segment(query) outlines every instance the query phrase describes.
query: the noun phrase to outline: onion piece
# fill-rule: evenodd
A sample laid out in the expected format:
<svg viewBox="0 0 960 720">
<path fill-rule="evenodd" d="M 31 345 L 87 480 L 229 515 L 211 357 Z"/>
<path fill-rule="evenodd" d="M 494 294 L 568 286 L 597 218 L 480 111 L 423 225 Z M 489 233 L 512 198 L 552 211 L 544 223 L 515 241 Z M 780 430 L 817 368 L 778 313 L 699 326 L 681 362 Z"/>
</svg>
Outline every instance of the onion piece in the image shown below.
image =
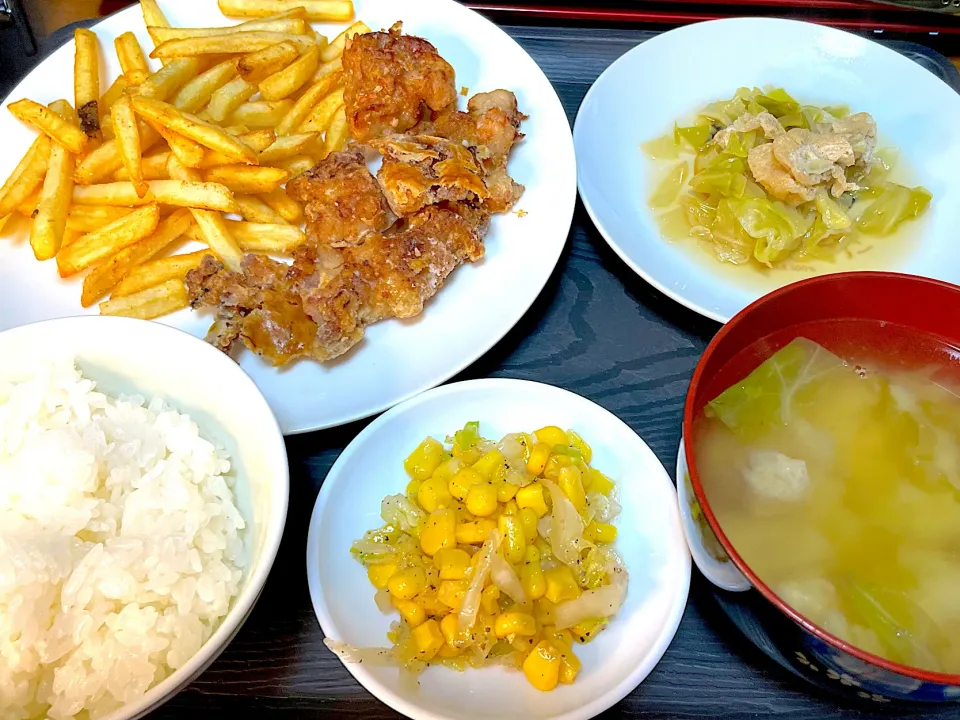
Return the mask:
<svg viewBox="0 0 960 720">
<path fill-rule="evenodd" d="M 517 604 L 523 604 L 529 601 L 517 575 L 512 567 L 498 551 L 492 556 L 491 569 L 491 581 L 498 589 L 506 594 Z"/>
<path fill-rule="evenodd" d="M 474 624 L 480 607 L 481 593 L 491 569 L 492 559 L 501 541 L 501 535 L 498 529 L 493 529 L 480 550 L 474 572 L 464 596 L 458 615 L 458 632 L 467 632 Z"/>
<path fill-rule="evenodd" d="M 584 526 L 583 521 L 573 504 L 554 482 L 542 478 L 540 482 L 548 488 L 553 503 L 549 540 L 553 554 L 558 560 L 569 566 L 575 566 L 579 562 L 581 553 L 587 549 L 595 546 L 583 537 Z"/>
<path fill-rule="evenodd" d="M 395 609 L 391 601 L 389 592 L 384 588 L 380 588 L 375 594 L 374 598 L 377 606 L 381 613 L 385 614 L 389 614 L 393 613 Z"/>
<path fill-rule="evenodd" d="M 586 620 L 609 617 L 616 614 L 622 605 L 627 593 L 627 575 L 625 571 L 618 574 L 613 583 L 594 590 L 589 590 L 581 594 L 578 598 L 558 604 L 555 609 L 556 626 L 558 630 L 565 629 Z"/>
<path fill-rule="evenodd" d="M 381 503 L 381 518 L 387 523 L 413 535 L 417 536 L 420 522 L 426 518 L 425 513 L 404 495 L 398 494 L 385 497 Z"/>
<path fill-rule="evenodd" d="M 399 666 L 399 661 L 395 658 L 391 649 L 387 648 L 358 648 L 347 643 L 329 638 L 324 638 L 324 644 L 345 663 L 367 663 L 374 666 Z"/>
</svg>

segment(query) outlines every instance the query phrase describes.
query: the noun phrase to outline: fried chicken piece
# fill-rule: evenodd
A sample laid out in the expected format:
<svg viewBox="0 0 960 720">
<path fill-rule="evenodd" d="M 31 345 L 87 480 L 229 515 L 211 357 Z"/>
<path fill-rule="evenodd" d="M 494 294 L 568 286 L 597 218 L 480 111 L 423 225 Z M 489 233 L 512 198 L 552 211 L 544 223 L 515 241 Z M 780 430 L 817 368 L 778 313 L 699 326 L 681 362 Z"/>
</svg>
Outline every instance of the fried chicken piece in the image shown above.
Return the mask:
<svg viewBox="0 0 960 720">
<path fill-rule="evenodd" d="M 354 139 L 361 142 L 409 130 L 420 121 L 424 106 L 437 113 L 456 106 L 457 95 L 454 70 L 439 54 L 432 44 L 420 37 L 401 35 L 402 23 L 398 22 L 387 31 L 357 35 L 347 40 L 342 58 L 344 77 L 344 99 L 349 132 Z"/>
<path fill-rule="evenodd" d="M 314 241 L 330 247 L 341 247 L 359 244 L 370 233 L 384 231 L 394 222 L 395 218 L 376 180 L 367 169 L 363 154 L 358 151 L 332 152 L 314 168 L 287 182 L 287 193 L 293 198 L 304 203 L 307 228 Z"/>
<path fill-rule="evenodd" d="M 429 136 L 396 135 L 370 143 L 384 155 L 377 178 L 391 208 L 398 216 L 410 215 L 430 205 L 445 201 L 478 201 L 486 198 L 489 194 L 482 178 L 482 170 L 470 149 L 442 138 Z"/>
<path fill-rule="evenodd" d="M 773 196 L 792 205 L 796 205 L 813 199 L 815 195 L 813 188 L 802 186 L 777 160 L 774 154 L 773 143 L 763 143 L 751 149 L 748 155 L 748 166 L 755 180 Z"/>
</svg>

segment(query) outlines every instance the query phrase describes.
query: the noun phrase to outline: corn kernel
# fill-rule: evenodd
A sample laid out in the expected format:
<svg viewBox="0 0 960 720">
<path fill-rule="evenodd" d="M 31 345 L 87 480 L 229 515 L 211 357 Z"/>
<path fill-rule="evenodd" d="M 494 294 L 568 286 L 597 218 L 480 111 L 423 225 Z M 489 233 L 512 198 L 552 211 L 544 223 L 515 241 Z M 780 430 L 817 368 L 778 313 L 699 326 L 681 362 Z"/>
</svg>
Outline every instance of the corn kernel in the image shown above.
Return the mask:
<svg viewBox="0 0 960 720">
<path fill-rule="evenodd" d="M 543 626 L 556 625 L 555 611 L 556 604 L 552 602 L 546 597 L 542 597 L 535 602 L 535 616 L 538 622 Z"/>
<path fill-rule="evenodd" d="M 439 617 L 444 615 L 450 611 L 449 606 L 440 601 L 437 595 L 437 591 L 432 589 L 428 589 L 417 597 L 416 601 L 420 603 L 428 616 Z"/>
<path fill-rule="evenodd" d="M 431 513 L 439 508 L 451 506 L 453 501 L 447 487 L 447 482 L 441 478 L 431 477 L 421 483 L 420 487 L 417 494 L 417 500 L 420 505 L 426 512 Z"/>
<path fill-rule="evenodd" d="M 615 487 L 614 482 L 598 470 L 594 468 L 590 468 L 589 472 L 590 476 L 589 486 L 591 491 L 599 493 L 603 495 L 609 495 Z"/>
<path fill-rule="evenodd" d="M 420 546 L 424 553 L 432 557 L 439 549 L 446 547 L 456 547 L 456 517 L 454 509 L 442 508 L 432 511 L 424 523 L 420 533 Z"/>
<path fill-rule="evenodd" d="M 411 634 L 411 638 L 418 653 L 418 659 L 426 661 L 432 659 L 437 653 L 444 643 L 444 639 L 439 626 L 436 620 L 430 619 L 421 624 L 412 630 Z"/>
<path fill-rule="evenodd" d="M 485 479 L 492 479 L 498 468 L 504 465 L 505 459 L 502 453 L 498 450 L 494 449 L 489 451 L 478 460 L 471 468 L 478 473 Z"/>
<path fill-rule="evenodd" d="M 498 588 L 494 585 L 488 585 L 481 593 L 481 609 L 489 615 L 496 615 L 500 610 L 499 602 L 500 592 Z"/>
<path fill-rule="evenodd" d="M 538 517 L 532 508 L 524 508 L 519 511 L 518 515 L 524 528 L 525 538 L 529 544 L 534 542 L 538 536 Z"/>
<path fill-rule="evenodd" d="M 445 452 L 442 444 L 432 438 L 428 437 L 405 459 L 404 466 L 408 474 L 414 479 L 422 481 L 428 479 L 442 462 Z"/>
<path fill-rule="evenodd" d="M 552 602 L 557 603 L 575 599 L 580 596 L 581 591 L 571 569 L 564 564 L 544 572 L 546 587 L 544 596 Z"/>
<path fill-rule="evenodd" d="M 537 689 L 543 691 L 550 691 L 556 688 L 559 681 L 561 658 L 560 653 L 550 641 L 544 639 L 533 649 L 523 662 L 523 671 L 529 682 Z"/>
<path fill-rule="evenodd" d="M 507 503 L 514 499 L 520 487 L 512 483 L 501 480 L 495 483 L 497 490 L 497 498 L 499 503 Z"/>
<path fill-rule="evenodd" d="M 543 477 L 556 481 L 559 476 L 560 470 L 564 467 L 573 466 L 573 461 L 568 455 L 560 454 L 553 454 L 550 458 L 543 472 Z"/>
<path fill-rule="evenodd" d="M 462 467 L 454 476 L 449 479 L 447 487 L 450 495 L 459 500 L 464 500 L 473 485 L 484 482 L 483 478 L 477 471 L 470 467 Z"/>
<path fill-rule="evenodd" d="M 460 580 L 464 578 L 469 567 L 471 559 L 469 554 L 464 550 L 454 547 L 445 547 L 436 552 L 433 558 L 435 566 L 439 571 L 439 576 L 441 580 Z"/>
<path fill-rule="evenodd" d="M 577 643 L 584 644 L 590 642 L 607 625 L 607 618 L 597 618 L 583 621 L 571 627 L 570 629 L 574 639 Z"/>
<path fill-rule="evenodd" d="M 485 517 L 490 515 L 498 508 L 497 495 L 497 489 L 491 484 L 487 482 L 482 482 L 471 487 L 466 497 L 466 506 L 468 511 L 474 515 L 480 517 Z"/>
<path fill-rule="evenodd" d="M 572 430 L 568 430 L 566 433 L 566 440 L 562 443 L 579 450 L 583 459 L 587 464 L 592 460 L 592 449 L 588 443 L 578 434 Z"/>
<path fill-rule="evenodd" d="M 558 679 L 560 683 L 567 684 L 572 684 L 575 680 L 582 666 L 581 662 L 571 650 L 563 649 L 561 652 L 561 661 Z"/>
<path fill-rule="evenodd" d="M 555 426 L 546 426 L 534 432 L 538 442 L 545 444 L 551 448 L 556 445 L 567 445 L 567 433 L 559 427 Z"/>
<path fill-rule="evenodd" d="M 397 563 L 393 561 L 389 561 L 370 565 L 367 569 L 368 578 L 375 588 L 380 589 L 386 588 L 390 578 L 397 570 Z"/>
<path fill-rule="evenodd" d="M 455 530 L 455 536 L 458 543 L 469 545 L 477 545 L 482 544 L 497 525 L 495 521 L 485 519 L 481 519 L 474 522 L 457 523 Z"/>
<path fill-rule="evenodd" d="M 503 510 L 503 514 L 508 515 L 518 515 L 520 509 L 515 500 L 512 500 L 507 502 L 504 506 Z"/>
<path fill-rule="evenodd" d="M 534 546 L 528 545 L 526 549 L 523 564 L 520 568 L 519 578 L 522 586 L 528 598 L 532 600 L 542 598 L 546 590 L 546 584 L 540 560 L 540 551 Z"/>
<path fill-rule="evenodd" d="M 582 511 L 586 504 L 586 499 L 581 480 L 581 472 L 579 468 L 575 466 L 569 466 L 561 469 L 558 478 L 558 484 L 562 492 L 567 496 L 578 512 Z"/>
<path fill-rule="evenodd" d="M 435 657 L 446 658 L 446 659 L 458 657 L 462 654 L 463 650 L 452 647 L 445 643 L 444 644 L 437 653 Z"/>
<path fill-rule="evenodd" d="M 461 605 L 467 588 L 469 584 L 464 580 L 449 580 L 440 582 L 437 593 L 438 599 L 447 606 L 455 611 L 459 611 Z"/>
<path fill-rule="evenodd" d="M 567 629 L 559 630 L 555 627 L 549 626 L 543 628 L 543 637 L 551 641 L 563 652 L 567 649 L 571 649 L 573 642 L 573 637 L 571 632 Z"/>
<path fill-rule="evenodd" d="M 494 627 L 496 636 L 501 639 L 511 635 L 518 635 L 531 636 L 536 634 L 536 622 L 533 616 L 527 613 L 512 611 L 504 612 L 497 616 Z"/>
<path fill-rule="evenodd" d="M 461 460 L 448 456 L 433 473 L 432 477 L 447 481 L 457 473 L 464 465 Z"/>
<path fill-rule="evenodd" d="M 419 567 L 409 567 L 395 573 L 389 580 L 387 586 L 391 596 L 400 600 L 411 600 L 426 588 L 426 575 L 423 569 Z"/>
<path fill-rule="evenodd" d="M 503 542 L 501 546 L 504 558 L 511 563 L 518 563 L 523 559 L 526 548 L 526 542 L 522 524 L 519 518 L 515 515 L 502 515 L 498 521 L 498 527 L 503 536 Z"/>
<path fill-rule="evenodd" d="M 418 502 L 417 496 L 421 485 L 421 481 L 416 479 L 412 479 L 408 484 L 405 491 L 406 496 L 414 502 Z"/>
<path fill-rule="evenodd" d="M 519 490 L 516 495 L 516 503 L 521 508 L 531 508 L 537 515 L 539 519 L 548 513 L 548 509 L 544 498 L 543 487 L 539 482 L 535 482 Z"/>
<path fill-rule="evenodd" d="M 392 602 L 399 612 L 401 616 L 412 628 L 417 626 L 426 621 L 426 610 L 422 604 L 414 600 L 404 600 L 391 597 Z"/>
<path fill-rule="evenodd" d="M 615 541 L 618 533 L 617 529 L 614 525 L 606 523 L 601 523 L 594 521 L 587 526 L 584 531 L 585 538 L 596 543 L 610 543 Z"/>
<path fill-rule="evenodd" d="M 544 470 L 552 452 L 552 445 L 541 442 L 535 445 L 532 449 L 526 467 L 527 472 L 535 477 L 540 475 Z"/>
<path fill-rule="evenodd" d="M 446 644 L 449 647 L 461 650 L 469 644 L 470 635 L 469 631 L 463 632 L 459 632 L 459 618 L 457 613 L 450 613 L 443 617 L 440 622 L 440 628 Z"/>
</svg>

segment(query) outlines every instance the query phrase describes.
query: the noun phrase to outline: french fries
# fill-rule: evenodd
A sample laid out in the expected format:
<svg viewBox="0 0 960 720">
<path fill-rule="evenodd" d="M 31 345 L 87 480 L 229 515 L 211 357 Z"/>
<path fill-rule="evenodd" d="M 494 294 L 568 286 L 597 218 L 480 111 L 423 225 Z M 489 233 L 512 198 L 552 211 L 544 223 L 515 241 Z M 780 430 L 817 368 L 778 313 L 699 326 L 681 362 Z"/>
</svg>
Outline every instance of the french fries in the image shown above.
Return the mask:
<svg viewBox="0 0 960 720">
<path fill-rule="evenodd" d="M 91 185 L 99 182 L 109 177 L 123 165 L 118 142 L 115 138 L 104 143 L 88 154 L 78 163 L 74 176 L 77 185 Z M 157 144 L 161 140 L 160 135 L 142 121 L 138 121 L 138 130 L 140 138 L 141 151 L 145 151 Z"/>
<path fill-rule="evenodd" d="M 240 165 L 224 165 L 207 169 L 203 176 L 206 182 L 218 183 L 237 193 L 250 194 L 269 192 L 277 188 L 289 178 L 289 172 L 279 168 L 262 166 Z"/>
<path fill-rule="evenodd" d="M 337 151 L 342 150 L 345 146 L 348 134 L 347 120 L 345 113 L 341 110 L 334 113 L 329 126 L 326 131 L 324 139 L 324 148 L 327 154 Z"/>
<path fill-rule="evenodd" d="M 243 219 L 252 223 L 277 224 L 287 224 L 287 221 L 281 215 L 259 198 L 251 195 L 235 194 L 234 199 L 237 206 L 237 211 Z"/>
<path fill-rule="evenodd" d="M 155 0 L 140 0 L 140 5 L 144 20 L 145 25 L 149 27 L 169 27 L 169 22 Z"/>
<path fill-rule="evenodd" d="M 191 253 L 174 255 L 144 263 L 136 268 L 119 283 L 112 291 L 111 298 L 117 298 L 127 296 L 174 279 L 184 280 L 188 272 L 197 267 L 205 256 L 211 254 L 207 249 Z"/>
<path fill-rule="evenodd" d="M 332 73 L 317 81 L 306 90 L 290 109 L 275 129 L 278 135 L 286 135 L 292 133 L 302 126 L 314 110 L 316 106 L 334 90 L 343 77 L 340 73 Z"/>
<path fill-rule="evenodd" d="M 28 99 L 23 99 L 12 103 L 8 107 L 9 111 L 16 117 L 40 130 L 73 154 L 82 154 L 86 148 L 88 138 L 79 127 L 70 122 L 53 110 Z"/>
<path fill-rule="evenodd" d="M 314 38 L 310 36 L 266 31 L 244 31 L 233 33 L 169 40 L 158 45 L 151 53 L 151 57 L 163 59 L 177 57 L 202 55 L 243 54 L 251 53 L 277 43 L 287 40 L 294 44 L 302 51 L 315 44 Z"/>
<path fill-rule="evenodd" d="M 357 34 L 364 34 L 372 31 L 366 24 L 361 21 L 357 21 L 344 30 L 332 40 L 328 44 L 321 52 L 321 60 L 325 63 L 333 60 L 342 55 L 347 39 L 352 37 Z"/>
<path fill-rule="evenodd" d="M 0 189 L 0 218 L 8 216 L 13 212 L 35 192 L 42 184 L 47 171 L 51 147 L 51 142 L 47 135 L 40 135 L 34 141 L 20 162 Z"/>
<path fill-rule="evenodd" d="M 104 93 L 100 100 L 98 109 L 101 117 L 105 116 L 109 113 L 112 106 L 121 95 L 126 91 L 130 84 L 125 75 L 119 75 Z"/>
<path fill-rule="evenodd" d="M 334 115 L 344 109 L 344 101 L 343 88 L 337 88 L 327 96 L 311 110 L 310 114 L 299 127 L 299 132 L 315 132 L 322 133 L 326 132 Z"/>
<path fill-rule="evenodd" d="M 180 90 L 173 101 L 174 106 L 186 112 L 195 112 L 207 104 L 215 91 L 221 87 L 237 74 L 237 61 L 232 58 L 216 65 L 188 82 Z"/>
<path fill-rule="evenodd" d="M 314 76 L 314 81 L 318 81 L 331 74 L 341 72 L 342 70 L 342 55 L 338 55 L 335 59 L 321 63 L 318 68 Z"/>
<path fill-rule="evenodd" d="M 119 315 L 148 320 L 163 316 L 184 308 L 189 304 L 185 285 L 182 280 L 174 279 L 134 294 L 105 301 L 99 305 L 100 315 Z"/>
<path fill-rule="evenodd" d="M 258 153 L 273 144 L 276 139 L 276 135 L 272 129 L 267 128 L 263 128 L 255 131 L 249 131 L 237 136 L 236 137 Z M 216 151 L 207 151 L 199 167 L 206 168 L 222 165 L 235 164 L 235 160 Z"/>
<path fill-rule="evenodd" d="M 301 7 L 305 9 L 308 19 L 315 22 L 334 21 L 344 21 L 352 19 L 354 12 L 353 3 L 349 0 L 218 0 L 219 10 L 229 17 L 247 18 L 252 17 L 265 17 L 275 13 Z"/>
<path fill-rule="evenodd" d="M 298 57 L 299 51 L 296 45 L 288 41 L 283 41 L 244 56 L 238 61 L 237 68 L 240 75 L 249 83 L 256 84 L 262 80 L 284 69 Z"/>
<path fill-rule="evenodd" d="M 153 121 L 200 144 L 234 158 L 238 161 L 256 164 L 258 162 L 256 154 L 252 149 L 217 126 L 202 120 L 194 115 L 186 113 L 167 103 L 143 97 L 134 97 L 133 102 L 134 110 L 143 117 Z"/>
<path fill-rule="evenodd" d="M 144 157 L 141 160 L 142 175 L 144 180 L 149 180 L 168 179 L 167 164 L 171 152 L 163 152 L 157 154 Z M 113 174 L 113 180 L 120 181 L 125 180 L 129 181 L 130 177 L 125 168 L 122 167 Z"/>
<path fill-rule="evenodd" d="M 263 201 L 289 223 L 297 225 L 303 220 L 303 212 L 299 203 L 288 196 L 283 189 L 278 189 L 268 193 L 264 193 L 259 196 Z"/>
<path fill-rule="evenodd" d="M 89 232 L 63 248 L 56 256 L 59 274 L 64 278 L 69 277 L 90 267 L 144 238 L 156 230 L 160 219 L 159 206 L 155 203 L 150 203 L 97 230 Z"/>
<path fill-rule="evenodd" d="M 257 88 L 242 77 L 237 77 L 225 84 L 214 92 L 207 107 L 207 112 L 212 121 L 222 122 L 241 105 L 248 100 L 257 92 Z"/>
<path fill-rule="evenodd" d="M 239 270 L 243 255 L 242 251 L 227 229 L 223 216 L 217 213 L 191 207 L 191 212 L 202 236 L 203 240 L 213 253 L 227 266 L 233 270 Z M 171 177 L 184 183 L 192 183 L 196 184 L 199 179 L 199 173 L 180 164 L 175 157 L 171 157 L 168 167 Z"/>
<path fill-rule="evenodd" d="M 123 167 L 126 171 L 137 195 L 142 198 L 148 191 L 148 186 L 144 179 L 142 164 L 142 151 L 140 137 L 137 125 L 137 119 L 133 111 L 130 95 L 124 94 L 114 105 L 111 113 L 116 140 Z"/>
<path fill-rule="evenodd" d="M 153 258 L 172 244 L 187 232 L 193 224 L 192 216 L 189 210 L 181 208 L 160 221 L 153 232 L 109 257 L 107 261 L 95 268 L 85 277 L 81 297 L 81 304 L 85 307 L 89 307 L 129 276 L 141 264 Z"/>
<path fill-rule="evenodd" d="M 89 137 L 96 137 L 99 130 L 99 116 L 98 103 L 100 95 L 99 84 L 99 44 L 96 34 L 87 29 L 79 28 L 75 30 L 74 92 L 75 106 L 80 119 L 81 130 Z"/>
<path fill-rule="evenodd" d="M 306 35 L 311 27 L 304 18 L 291 18 L 271 18 L 243 23 L 230 27 L 202 28 L 181 28 L 147 27 L 148 31 L 155 43 L 159 45 L 172 40 L 180 40 L 203 37 L 219 36 L 238 33 L 259 31 L 295 35 Z"/>
<path fill-rule="evenodd" d="M 114 42 L 116 52 L 123 74 L 132 86 L 140 85 L 150 74 L 150 69 L 139 43 L 132 32 L 126 32 L 116 38 Z"/>
<path fill-rule="evenodd" d="M 148 191 L 144 197 L 139 197 L 129 182 L 117 182 L 94 185 L 73 187 L 73 202 L 77 204 L 123 206 L 135 206 L 156 203 L 181 207 L 200 208 L 225 212 L 234 212 L 236 208 L 231 191 L 224 186 L 214 183 L 201 182 L 199 180 L 185 182 L 177 179 L 148 181 Z"/>
<path fill-rule="evenodd" d="M 286 135 L 279 137 L 276 141 L 259 153 L 259 159 L 262 164 L 275 164 L 280 161 L 298 155 L 308 154 L 316 148 L 317 133 L 313 132 Z"/>
<path fill-rule="evenodd" d="M 277 126 L 293 106 L 293 101 L 288 99 L 276 101 L 260 101 L 248 102 L 240 106 L 229 118 L 230 124 L 242 124 L 252 128 L 272 128 Z"/>
<path fill-rule="evenodd" d="M 201 67 L 201 61 L 197 58 L 176 58 L 163 67 L 146 78 L 136 89 L 137 94 L 163 101 L 167 99 L 198 73 Z"/>
<path fill-rule="evenodd" d="M 132 211 L 131 208 L 104 206 L 95 206 L 75 205 L 70 208 L 66 223 L 66 231 L 85 233 L 98 229 L 122 217 Z"/>
<path fill-rule="evenodd" d="M 203 159 L 205 152 L 203 146 L 188 138 L 168 129 L 148 119 L 146 122 L 165 140 L 172 153 L 187 167 L 196 167 Z"/>
<path fill-rule="evenodd" d="M 300 228 L 286 223 L 278 224 L 265 224 L 249 222 L 227 220 L 226 225 L 232 236 L 245 252 L 280 253 L 288 253 L 306 240 L 306 236 Z"/>
<path fill-rule="evenodd" d="M 31 228 L 30 243 L 36 258 L 41 261 L 52 258 L 57 254 L 62 242 L 71 200 L 71 191 L 73 186 L 74 158 L 66 148 L 58 144 L 53 144 L 50 151 L 47 169 Z"/>
<path fill-rule="evenodd" d="M 293 94 L 312 78 L 319 64 L 320 49 L 316 44 L 309 48 L 295 61 L 283 69 L 269 76 L 259 83 L 259 89 L 263 99 L 275 101 L 283 99 Z"/>
<path fill-rule="evenodd" d="M 308 171 L 313 168 L 316 164 L 312 157 L 305 155 L 297 155 L 275 163 L 275 166 L 287 170 L 292 178 L 303 173 Z"/>
</svg>

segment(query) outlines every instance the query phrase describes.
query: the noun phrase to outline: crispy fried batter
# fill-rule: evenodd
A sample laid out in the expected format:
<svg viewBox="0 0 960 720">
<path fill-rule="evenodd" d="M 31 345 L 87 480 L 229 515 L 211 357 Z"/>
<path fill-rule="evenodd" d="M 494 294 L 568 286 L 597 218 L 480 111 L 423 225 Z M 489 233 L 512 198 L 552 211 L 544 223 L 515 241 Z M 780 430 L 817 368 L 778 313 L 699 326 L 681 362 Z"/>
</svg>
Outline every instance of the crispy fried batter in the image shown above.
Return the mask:
<svg viewBox="0 0 960 720">
<path fill-rule="evenodd" d="M 457 96 L 454 70 L 439 54 L 432 44 L 420 37 L 401 35 L 402 23 L 398 22 L 387 32 L 377 32 L 357 35 L 347 41 L 342 60 L 345 80 L 344 93 L 345 107 L 350 135 L 356 140 L 363 142 L 393 133 L 402 133 L 414 126 L 421 118 L 423 105 L 436 113 L 456 105 Z"/>
<path fill-rule="evenodd" d="M 396 220 L 375 179 L 367 169 L 363 155 L 360 151 L 333 152 L 313 168 L 287 183 L 287 193 L 293 198 L 304 203 L 307 229 L 314 241 L 332 247 L 340 247 L 359 244 L 370 233 L 384 231 Z"/>
</svg>

